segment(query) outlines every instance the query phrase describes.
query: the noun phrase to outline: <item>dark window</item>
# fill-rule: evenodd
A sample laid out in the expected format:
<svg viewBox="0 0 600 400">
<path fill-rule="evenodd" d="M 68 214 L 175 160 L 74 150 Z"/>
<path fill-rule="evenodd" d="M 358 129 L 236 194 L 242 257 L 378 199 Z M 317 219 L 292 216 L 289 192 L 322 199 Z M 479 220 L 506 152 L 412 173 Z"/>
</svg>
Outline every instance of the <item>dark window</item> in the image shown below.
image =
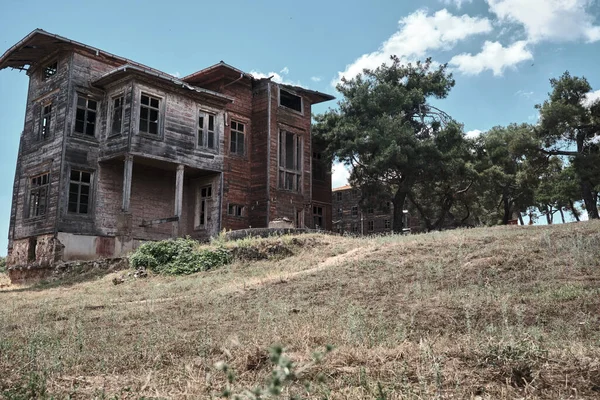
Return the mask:
<svg viewBox="0 0 600 400">
<path fill-rule="evenodd" d="M 243 212 L 244 206 L 236 204 L 229 204 L 228 207 L 228 215 L 239 217 L 241 217 L 243 216 Z"/>
<path fill-rule="evenodd" d="M 312 167 L 313 179 L 316 180 L 322 181 L 326 179 L 325 169 L 322 160 L 322 156 L 320 152 L 313 152 L 313 157 L 312 155 L 313 160 Z"/>
<path fill-rule="evenodd" d="M 391 227 L 391 221 L 389 219 L 385 219 L 387 220 L 384 220 L 384 225 L 385 229 L 390 229 Z"/>
<path fill-rule="evenodd" d="M 352 209 L 352 215 L 353 217 L 358 216 L 358 208 L 357 206 L 353 206 Z"/>
<path fill-rule="evenodd" d="M 89 210 L 91 185 L 91 173 L 89 172 L 75 170 L 71 170 L 69 189 L 68 208 L 68 212 L 80 214 L 88 214 Z"/>
<path fill-rule="evenodd" d="M 282 89 L 280 89 L 280 105 L 284 107 L 292 109 L 299 112 L 302 112 L 302 98 L 292 93 Z"/>
<path fill-rule="evenodd" d="M 374 214 L 374 208 L 368 208 L 367 211 L 368 214 Z"/>
<path fill-rule="evenodd" d="M 240 155 L 244 155 L 245 133 L 245 124 L 235 121 L 231 121 L 231 129 L 230 148 L 230 152 L 234 154 Z"/>
<path fill-rule="evenodd" d="M 339 218 L 343 217 L 343 209 L 342 207 L 338 208 L 337 213 L 337 214 Z"/>
<path fill-rule="evenodd" d="M 140 115 L 139 130 L 141 132 L 146 133 L 154 135 L 158 135 L 159 129 L 160 101 L 160 99 L 144 94 L 142 94 L 141 97 Z"/>
<path fill-rule="evenodd" d="M 200 112 L 198 122 L 198 146 L 210 149 L 215 149 L 215 116 L 213 115 Z"/>
<path fill-rule="evenodd" d="M 369 232 L 373 232 L 374 230 L 374 221 L 368 221 L 368 230 Z"/>
<path fill-rule="evenodd" d="M 313 218 L 314 228 L 317 229 L 323 229 L 323 208 L 321 207 L 313 206 Z"/>
<path fill-rule="evenodd" d="M 200 189 L 200 195 L 199 214 L 198 227 L 203 227 L 206 225 L 209 218 L 210 204 L 212 196 L 212 186 L 206 186 L 201 188 Z"/>
<path fill-rule="evenodd" d="M 302 148 L 301 143 L 301 139 L 299 136 L 289 132 L 284 131 L 280 131 L 279 138 L 279 188 L 289 190 L 300 192 L 301 190 L 301 152 Z"/>
<path fill-rule="evenodd" d="M 35 237 L 30 237 L 28 241 L 28 262 L 35 262 L 36 260 L 36 256 L 37 238 Z"/>
<path fill-rule="evenodd" d="M 40 139 L 43 140 L 50 136 L 51 122 L 52 104 L 48 104 L 43 106 L 42 113 L 40 131 Z"/>
<path fill-rule="evenodd" d="M 342 201 L 343 197 L 343 193 L 341 191 L 337 191 L 339 192 L 336 192 L 336 197 L 337 201 Z"/>
<path fill-rule="evenodd" d="M 27 217 L 32 218 L 46 215 L 48 199 L 49 177 L 49 173 L 44 173 L 30 179 L 29 193 L 28 198 L 28 212 Z"/>
<path fill-rule="evenodd" d="M 351 226 L 351 229 L 353 233 L 358 233 L 358 225 L 357 223 L 353 223 Z"/>
<path fill-rule="evenodd" d="M 58 65 L 57 61 L 55 61 L 50 64 L 46 65 L 43 70 L 43 80 L 45 80 L 49 79 L 57 73 L 57 69 Z"/>
<path fill-rule="evenodd" d="M 112 129 L 111 127 L 112 134 L 121 134 L 122 130 L 123 108 L 124 96 L 120 96 L 113 98 L 112 123 Z"/>
<path fill-rule="evenodd" d="M 75 127 L 75 132 L 91 136 L 94 136 L 95 132 L 95 128 L 97 109 L 97 103 L 95 100 L 89 99 L 78 95 L 77 102 L 76 116 Z"/>
</svg>

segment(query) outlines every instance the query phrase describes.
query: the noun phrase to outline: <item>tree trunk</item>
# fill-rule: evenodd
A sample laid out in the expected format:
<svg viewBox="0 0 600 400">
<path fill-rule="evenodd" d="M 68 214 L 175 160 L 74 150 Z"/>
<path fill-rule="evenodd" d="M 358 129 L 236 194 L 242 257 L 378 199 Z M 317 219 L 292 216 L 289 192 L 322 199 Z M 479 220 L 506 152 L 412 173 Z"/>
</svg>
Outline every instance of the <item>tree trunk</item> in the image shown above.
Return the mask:
<svg viewBox="0 0 600 400">
<path fill-rule="evenodd" d="M 588 214 L 588 219 L 598 219 L 600 218 L 596 201 L 594 197 L 591 184 L 587 181 L 582 181 L 581 186 L 582 196 L 584 201 L 586 210 Z"/>
<path fill-rule="evenodd" d="M 511 214 L 511 209 L 510 202 L 508 198 L 509 197 L 504 197 L 503 200 L 504 215 L 503 216 L 503 225 L 508 225 L 508 221 L 510 220 Z"/>
<path fill-rule="evenodd" d="M 547 221 L 547 224 L 550 225 L 552 224 L 552 217 L 551 219 L 552 214 L 551 211 L 547 205 L 545 208 L 545 213 Z"/>
<path fill-rule="evenodd" d="M 523 219 L 521 212 L 518 213 L 518 218 L 521 225 L 523 226 L 525 225 Z"/>
<path fill-rule="evenodd" d="M 561 217 L 562 223 L 565 224 L 565 218 L 564 213 L 562 207 L 560 207 L 559 210 Z"/>
<path fill-rule="evenodd" d="M 399 189 L 396 193 L 394 197 L 392 202 L 394 206 L 392 230 L 397 233 L 402 233 L 404 226 L 403 219 L 404 221 L 404 208 L 405 200 L 407 196 L 407 192 Z"/>
<path fill-rule="evenodd" d="M 572 200 L 569 200 L 570 205 L 570 209 L 572 214 L 578 223 L 579 221 L 580 223 L 579 213 L 575 207 L 575 206 Z"/>
</svg>

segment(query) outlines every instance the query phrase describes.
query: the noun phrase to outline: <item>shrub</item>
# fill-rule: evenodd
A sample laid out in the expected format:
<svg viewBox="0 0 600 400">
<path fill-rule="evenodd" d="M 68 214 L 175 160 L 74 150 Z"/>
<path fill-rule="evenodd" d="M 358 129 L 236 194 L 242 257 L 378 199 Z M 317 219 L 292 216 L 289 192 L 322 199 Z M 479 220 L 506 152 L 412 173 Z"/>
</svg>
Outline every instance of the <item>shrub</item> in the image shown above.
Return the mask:
<svg viewBox="0 0 600 400">
<path fill-rule="evenodd" d="M 0 273 L 2 273 L 6 272 L 6 258 L 4 257 L 0 257 Z"/>
<path fill-rule="evenodd" d="M 220 246 L 213 249 L 198 249 L 198 243 L 190 238 L 179 238 L 162 241 L 146 243 L 139 247 L 129 258 L 131 266 L 135 268 L 144 267 L 154 272 L 166 274 L 179 275 L 190 274 L 215 268 L 228 264 L 232 258 L 229 251 Z"/>
</svg>

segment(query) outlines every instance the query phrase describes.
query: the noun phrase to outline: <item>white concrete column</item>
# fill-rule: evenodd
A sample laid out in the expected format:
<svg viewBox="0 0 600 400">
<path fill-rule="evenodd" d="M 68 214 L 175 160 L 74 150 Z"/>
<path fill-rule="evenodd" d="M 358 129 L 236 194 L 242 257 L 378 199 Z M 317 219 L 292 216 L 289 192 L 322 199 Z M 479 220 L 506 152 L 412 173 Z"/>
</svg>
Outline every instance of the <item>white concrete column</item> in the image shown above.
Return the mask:
<svg viewBox="0 0 600 400">
<path fill-rule="evenodd" d="M 124 161 L 123 185 L 122 196 L 122 211 L 126 213 L 130 212 L 130 203 L 131 191 L 132 177 L 133 159 L 133 155 L 127 154 Z"/>
<path fill-rule="evenodd" d="M 179 236 L 179 231 L 180 221 L 182 213 L 183 196 L 184 166 L 185 165 L 178 165 L 176 173 L 176 181 L 174 209 L 174 214 L 180 219 L 173 223 L 173 236 L 175 237 Z"/>
</svg>

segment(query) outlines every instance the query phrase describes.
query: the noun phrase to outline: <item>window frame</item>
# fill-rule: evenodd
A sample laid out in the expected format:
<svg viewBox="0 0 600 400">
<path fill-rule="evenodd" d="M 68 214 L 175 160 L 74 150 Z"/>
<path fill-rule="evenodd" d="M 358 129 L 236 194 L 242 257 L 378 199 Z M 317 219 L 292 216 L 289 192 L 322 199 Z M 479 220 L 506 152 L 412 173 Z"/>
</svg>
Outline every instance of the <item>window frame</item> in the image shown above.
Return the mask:
<svg viewBox="0 0 600 400">
<path fill-rule="evenodd" d="M 354 217 L 358 217 L 358 206 L 353 206 L 351 210 L 351 216 Z"/>
<path fill-rule="evenodd" d="M 278 106 L 290 111 L 296 113 L 300 115 L 304 115 L 305 104 L 304 103 L 304 98 L 293 91 L 283 88 L 280 85 L 278 88 Z M 286 106 L 282 104 L 281 99 L 282 98 L 281 93 L 283 91 L 292 95 L 300 98 L 300 110 L 297 110 L 293 108 L 289 107 Z"/>
<path fill-rule="evenodd" d="M 391 220 L 389 219 L 385 219 L 384 222 L 384 229 L 391 229 Z"/>
<path fill-rule="evenodd" d="M 95 171 L 76 166 L 71 166 L 69 169 L 66 202 L 66 214 L 73 217 L 90 218 L 92 217 L 94 212 L 93 208 L 94 196 L 94 188 Z M 77 204 L 77 211 L 70 211 L 70 205 L 71 185 L 75 183 L 79 184 Z M 89 188 L 88 192 L 87 213 L 81 213 L 80 210 L 81 202 L 80 204 L 81 189 L 82 183 Z M 72 181 L 72 174 L 75 170 L 80 173 L 80 181 Z M 90 175 L 89 182 L 87 183 L 82 180 L 82 173 L 86 173 Z"/>
<path fill-rule="evenodd" d="M 218 152 L 219 148 L 219 134 L 217 114 L 213 112 L 208 111 L 201 109 L 197 109 L 196 128 L 196 135 L 195 144 L 196 148 L 205 151 L 214 152 Z M 210 117 L 214 118 L 213 119 L 213 128 L 212 132 L 213 136 L 213 147 L 208 147 L 208 139 L 211 132 L 210 127 Z M 200 127 L 200 118 L 203 118 L 203 125 L 204 126 Z M 200 134 L 201 130 L 203 138 L 202 143 L 200 143 Z"/>
<path fill-rule="evenodd" d="M 125 93 L 121 92 L 115 94 L 110 97 L 110 114 L 109 112 L 110 117 L 108 121 L 107 127 L 108 133 L 108 137 L 115 137 L 123 135 L 123 130 L 125 110 Z M 121 99 L 120 110 L 121 108 L 121 115 L 119 123 L 120 127 L 119 133 L 114 131 L 114 125 L 115 119 L 114 121 L 116 107 L 115 106 L 115 100 Z"/>
<path fill-rule="evenodd" d="M 57 75 L 59 70 L 59 66 L 58 59 L 53 59 L 53 60 L 46 63 L 45 63 L 41 69 L 41 77 L 43 82 L 46 82 L 52 80 Z M 52 68 L 54 65 L 54 72 L 50 74 L 48 74 L 48 69 Z"/>
<path fill-rule="evenodd" d="M 53 102 L 46 102 L 41 104 L 41 111 L 39 131 L 37 139 L 39 141 L 44 141 L 50 138 L 52 134 L 52 124 L 54 119 L 53 116 Z M 45 112 L 47 107 L 51 107 L 48 113 Z M 46 116 L 49 119 L 46 126 Z M 45 134 L 44 129 L 47 128 L 47 132 Z"/>
<path fill-rule="evenodd" d="M 230 137 L 228 149 L 230 155 L 241 157 L 245 157 L 247 153 L 247 143 L 246 139 L 248 131 L 247 130 L 248 123 L 232 118 L 229 125 Z M 239 135 L 242 135 L 243 139 L 242 151 L 241 153 L 238 151 L 239 147 Z M 232 148 L 234 136 L 234 131 L 236 139 L 235 142 L 236 146 L 236 150 L 232 152 Z M 239 130 L 239 125 L 243 126 L 241 130 Z M 234 123 L 236 127 L 234 130 Z"/>
<path fill-rule="evenodd" d="M 367 224 L 368 229 L 367 227 L 368 232 L 374 232 L 375 230 L 375 221 L 373 220 L 369 220 Z"/>
<path fill-rule="evenodd" d="M 319 229 L 324 230 L 325 212 L 325 208 L 321 206 L 319 206 L 313 205 L 313 223 L 314 229 Z M 320 224 L 317 224 L 317 220 L 320 220 Z"/>
<path fill-rule="evenodd" d="M 245 209 L 245 206 L 240 204 L 234 203 L 228 203 L 227 208 L 227 215 L 230 217 L 240 218 L 244 218 L 245 217 L 244 213 Z"/>
<path fill-rule="evenodd" d="M 313 180 L 321 182 L 327 182 L 327 172 L 324 164 L 322 161 L 322 154 L 320 151 L 316 151 L 312 150 L 312 168 Z"/>
<path fill-rule="evenodd" d="M 278 146 L 278 189 L 298 193 L 303 193 L 303 161 L 304 139 L 302 135 L 291 131 L 279 129 Z M 291 169 L 287 165 L 287 151 L 288 133 L 292 138 L 292 157 L 294 158 Z M 292 186 L 290 189 L 287 184 L 288 175 L 292 175 Z"/>
<path fill-rule="evenodd" d="M 74 122 L 72 130 L 74 136 L 77 136 L 90 139 L 95 139 L 97 136 L 98 124 L 100 109 L 101 102 L 95 97 L 77 91 L 75 98 L 75 109 Z M 89 122 L 88 119 L 88 112 L 94 112 L 95 114 L 93 126 L 93 134 L 86 133 Z M 82 132 L 77 131 L 78 121 L 77 114 L 80 109 L 84 110 L 84 115 Z M 84 109 L 80 107 L 79 103 L 79 99 L 84 99 L 86 104 Z M 92 110 L 89 106 L 90 101 L 96 102 L 96 108 Z"/>
<path fill-rule="evenodd" d="M 343 201 L 343 192 L 341 191 L 337 191 L 336 194 L 336 201 Z"/>
<path fill-rule="evenodd" d="M 137 109 L 138 114 L 137 117 L 137 133 L 148 138 L 159 139 L 163 138 L 164 107 L 165 101 L 165 97 L 153 93 L 143 89 L 139 91 L 139 103 Z M 158 132 L 154 133 L 149 132 L 150 126 L 150 112 L 153 110 L 157 112 L 156 128 Z M 148 112 L 147 123 L 148 123 L 146 131 L 141 130 L 142 114 L 142 108 L 147 108 Z M 142 97 L 145 96 L 149 98 L 148 105 L 142 104 Z M 158 100 L 158 107 L 151 106 L 152 99 Z"/>
<path fill-rule="evenodd" d="M 45 172 L 38 173 L 34 175 L 28 176 L 27 185 L 27 193 L 25 209 L 25 220 L 33 220 L 42 219 L 46 217 L 48 210 L 49 197 L 50 187 L 50 171 L 43 171 Z M 32 207 L 32 203 L 31 199 L 34 192 L 38 192 L 38 196 L 43 192 L 45 200 L 44 209 L 42 213 L 36 213 L 36 215 L 31 215 Z M 38 178 L 42 178 L 42 184 L 33 187 L 33 181 Z M 47 182 L 43 183 L 43 179 L 44 175 L 46 177 L 46 181 Z"/>
<path fill-rule="evenodd" d="M 213 184 L 205 184 L 197 187 L 197 201 L 198 201 L 194 223 L 194 229 L 198 230 L 207 229 L 208 223 L 210 219 L 209 209 L 209 205 L 212 206 L 213 200 Z M 207 195 L 203 197 L 202 190 L 206 190 Z M 201 209 L 204 205 L 204 211 Z"/>
</svg>

